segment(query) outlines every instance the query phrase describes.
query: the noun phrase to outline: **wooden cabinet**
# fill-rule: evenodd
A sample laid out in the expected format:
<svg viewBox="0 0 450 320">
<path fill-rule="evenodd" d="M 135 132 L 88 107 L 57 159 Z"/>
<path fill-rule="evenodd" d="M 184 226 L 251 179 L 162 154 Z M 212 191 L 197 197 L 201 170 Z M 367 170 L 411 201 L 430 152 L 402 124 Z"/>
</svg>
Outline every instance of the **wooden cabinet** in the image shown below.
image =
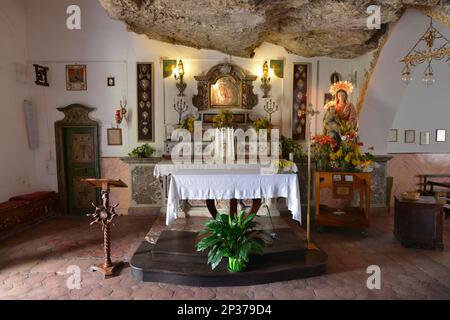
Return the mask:
<svg viewBox="0 0 450 320">
<path fill-rule="evenodd" d="M 370 219 L 371 175 L 370 173 L 340 172 L 315 172 L 315 224 L 322 226 L 347 227 L 364 229 L 370 226 Z M 332 198 L 337 199 L 348 199 L 350 205 L 344 208 L 337 208 L 326 204 L 320 203 L 325 199 L 321 199 L 321 190 L 328 189 L 332 191 Z"/>
<path fill-rule="evenodd" d="M 417 201 L 404 200 L 401 198 L 395 197 L 394 235 L 404 246 L 411 247 L 434 248 L 443 250 L 443 226 L 444 220 L 443 209 L 443 205 L 437 202 L 434 197 L 428 196 L 423 196 Z"/>
</svg>

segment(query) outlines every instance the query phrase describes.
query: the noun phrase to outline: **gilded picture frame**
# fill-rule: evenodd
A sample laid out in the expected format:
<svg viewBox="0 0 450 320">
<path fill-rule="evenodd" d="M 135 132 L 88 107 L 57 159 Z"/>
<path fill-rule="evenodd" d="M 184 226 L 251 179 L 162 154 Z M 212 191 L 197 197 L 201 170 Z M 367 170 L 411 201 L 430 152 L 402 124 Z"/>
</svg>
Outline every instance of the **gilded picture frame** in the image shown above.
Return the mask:
<svg viewBox="0 0 450 320">
<path fill-rule="evenodd" d="M 69 91 L 86 91 L 87 89 L 87 66 L 85 65 L 66 65 L 66 90 Z"/>
<path fill-rule="evenodd" d="M 242 97 L 243 97 L 242 93 L 243 89 L 242 86 L 242 82 L 239 82 L 230 75 L 225 75 L 225 76 L 218 78 L 214 84 L 210 83 L 209 88 L 209 108 L 242 108 L 243 102 Z"/>
</svg>

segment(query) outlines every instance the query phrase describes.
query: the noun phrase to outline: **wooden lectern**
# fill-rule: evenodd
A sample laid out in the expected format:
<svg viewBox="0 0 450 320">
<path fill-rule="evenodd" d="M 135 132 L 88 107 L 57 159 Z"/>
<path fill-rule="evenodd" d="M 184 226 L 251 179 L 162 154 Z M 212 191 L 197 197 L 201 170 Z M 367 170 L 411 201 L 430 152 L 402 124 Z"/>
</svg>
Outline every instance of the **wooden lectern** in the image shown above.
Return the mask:
<svg viewBox="0 0 450 320">
<path fill-rule="evenodd" d="M 120 180 L 100 179 L 84 179 L 83 181 L 97 188 L 101 188 L 102 205 L 98 206 L 93 203 L 92 204 L 96 209 L 94 213 L 87 215 L 93 217 L 95 220 L 90 224 L 92 225 L 97 223 L 102 224 L 104 235 L 104 252 L 105 256 L 103 264 L 98 265 L 91 267 L 91 271 L 99 271 L 104 275 L 105 279 L 114 276 L 119 269 L 123 267 L 124 263 L 123 261 L 112 263 L 111 258 L 111 227 L 113 219 L 117 216 L 115 209 L 119 204 L 112 206 L 109 203 L 109 194 L 111 188 L 127 188 L 128 186 Z"/>
</svg>

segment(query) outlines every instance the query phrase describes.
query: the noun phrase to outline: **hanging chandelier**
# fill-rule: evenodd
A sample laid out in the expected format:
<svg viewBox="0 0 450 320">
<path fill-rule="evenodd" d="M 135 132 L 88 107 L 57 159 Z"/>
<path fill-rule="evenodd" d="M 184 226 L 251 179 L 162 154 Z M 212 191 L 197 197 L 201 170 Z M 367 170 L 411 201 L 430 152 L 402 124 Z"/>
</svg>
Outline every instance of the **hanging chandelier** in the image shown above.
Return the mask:
<svg viewBox="0 0 450 320">
<path fill-rule="evenodd" d="M 405 64 L 405 65 L 402 71 L 402 80 L 406 85 L 412 81 L 412 70 L 417 64 L 427 63 L 427 66 L 424 71 L 423 82 L 427 87 L 435 83 L 434 73 L 431 64 L 433 60 L 442 60 L 446 58 L 447 63 L 450 59 L 450 43 L 433 25 L 433 20 L 430 16 L 430 25 L 424 35 L 419 39 L 415 45 L 401 61 Z"/>
</svg>

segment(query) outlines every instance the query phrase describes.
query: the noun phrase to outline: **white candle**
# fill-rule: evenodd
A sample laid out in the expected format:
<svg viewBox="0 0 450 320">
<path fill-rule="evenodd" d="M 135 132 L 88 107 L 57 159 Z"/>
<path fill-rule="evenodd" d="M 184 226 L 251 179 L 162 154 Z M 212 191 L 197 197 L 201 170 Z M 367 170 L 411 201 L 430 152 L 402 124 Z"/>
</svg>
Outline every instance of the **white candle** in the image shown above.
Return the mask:
<svg viewBox="0 0 450 320">
<path fill-rule="evenodd" d="M 294 153 L 289 153 L 289 161 L 293 162 L 294 160 Z"/>
</svg>

